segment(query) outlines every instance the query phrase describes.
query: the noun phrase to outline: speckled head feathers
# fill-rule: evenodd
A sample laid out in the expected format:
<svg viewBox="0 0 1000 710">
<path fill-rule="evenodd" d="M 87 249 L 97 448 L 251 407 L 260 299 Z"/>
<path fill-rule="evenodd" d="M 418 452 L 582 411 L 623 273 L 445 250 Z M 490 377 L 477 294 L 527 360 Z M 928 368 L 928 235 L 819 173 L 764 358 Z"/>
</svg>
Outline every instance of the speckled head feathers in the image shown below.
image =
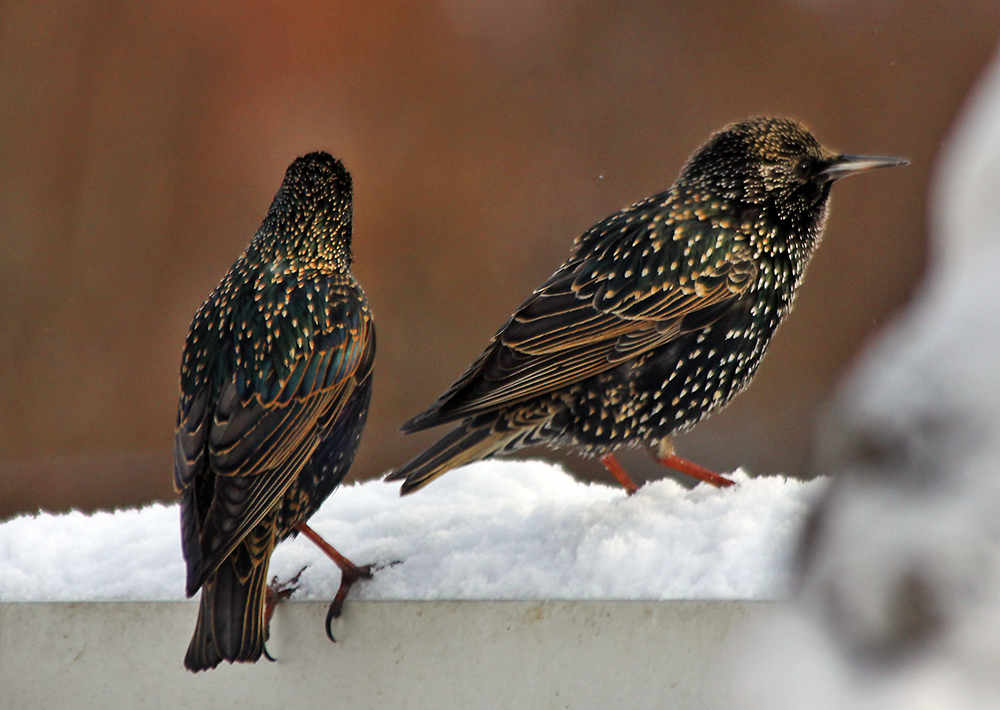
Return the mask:
<svg viewBox="0 0 1000 710">
<path fill-rule="evenodd" d="M 321 198 L 329 194 L 341 194 L 350 200 L 352 189 L 351 176 L 340 161 L 326 152 L 319 151 L 297 158 L 287 169 L 283 182 L 282 190 L 294 191 L 301 199 L 307 199 L 311 196 Z"/>
<path fill-rule="evenodd" d="M 336 260 L 344 268 L 349 268 L 351 261 L 350 249 L 352 232 L 352 178 L 341 161 L 324 152 L 315 152 L 296 159 L 288 168 L 281 186 L 254 241 L 257 246 L 273 252 L 278 250 L 306 259 Z"/>
<path fill-rule="evenodd" d="M 827 199 L 830 180 L 819 179 L 820 172 L 837 154 L 822 147 L 806 128 L 794 120 L 779 118 L 754 118 L 728 127 L 717 133 L 692 157 L 682 173 L 682 179 L 730 199 L 754 204 L 771 203 L 784 216 L 813 211 Z"/>
<path fill-rule="evenodd" d="M 824 149 L 810 132 L 801 124 L 793 120 L 784 118 L 754 118 L 738 123 L 732 124 L 714 134 L 693 156 L 681 174 L 685 177 L 712 170 L 721 164 L 737 167 L 736 163 L 759 162 L 767 163 L 790 162 L 804 158 L 819 160 L 834 157 L 833 153 Z"/>
<path fill-rule="evenodd" d="M 728 133 L 738 137 L 749 148 L 750 152 L 766 162 L 779 162 L 804 157 L 819 159 L 833 157 L 833 153 L 824 149 L 810 132 L 801 124 L 791 119 L 783 118 L 755 118 L 729 126 L 715 137 Z"/>
<path fill-rule="evenodd" d="M 906 164 L 905 160 L 880 156 L 840 155 L 823 147 L 803 125 L 791 119 L 761 117 L 733 124 L 712 136 L 706 144 L 694 154 L 682 172 L 680 182 L 730 200 L 770 209 L 772 217 L 783 221 L 799 222 L 809 217 L 822 219 L 831 183 L 840 178 L 874 169 Z"/>
</svg>

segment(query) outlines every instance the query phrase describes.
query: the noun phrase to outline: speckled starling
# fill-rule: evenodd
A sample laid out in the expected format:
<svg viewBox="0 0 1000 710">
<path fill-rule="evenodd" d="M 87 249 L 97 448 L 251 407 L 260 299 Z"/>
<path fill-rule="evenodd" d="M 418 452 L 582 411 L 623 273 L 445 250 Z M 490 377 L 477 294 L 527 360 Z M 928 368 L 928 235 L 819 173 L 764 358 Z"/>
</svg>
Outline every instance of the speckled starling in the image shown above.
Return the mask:
<svg viewBox="0 0 1000 710">
<path fill-rule="evenodd" d="M 254 662 L 263 654 L 270 608 L 266 580 L 269 559 L 276 544 L 298 532 L 315 535 L 304 523 L 343 480 L 357 451 L 370 400 L 375 341 L 373 320 L 364 294 L 351 273 L 352 181 L 342 163 L 325 153 L 314 153 L 293 161 L 264 221 L 247 248 L 193 318 L 182 359 L 179 406 L 174 448 L 174 483 L 181 495 L 182 550 L 187 564 L 187 595 L 202 591 L 198 622 L 184 662 L 193 672 L 227 661 Z M 339 602 L 352 582 L 370 573 L 332 552 L 343 573 Z"/>
<path fill-rule="evenodd" d="M 521 305 L 468 370 L 429 409 L 402 425 L 405 433 L 459 420 L 459 426 L 387 478 L 404 480 L 401 493 L 413 492 L 454 467 L 536 445 L 573 448 L 585 455 L 597 456 L 631 493 L 637 489 L 613 455 L 622 446 L 649 446 L 661 463 L 719 486 L 732 482 L 673 454 L 673 437 L 720 408 L 748 386 L 777 326 L 789 311 L 807 265 L 822 236 L 831 185 L 837 179 L 876 168 L 900 165 L 907 161 L 883 157 L 839 155 L 823 148 L 802 125 L 787 119 L 757 118 L 730 126 L 715 135 L 691 157 L 674 186 L 605 219 L 577 239 L 571 257 Z"/>
</svg>

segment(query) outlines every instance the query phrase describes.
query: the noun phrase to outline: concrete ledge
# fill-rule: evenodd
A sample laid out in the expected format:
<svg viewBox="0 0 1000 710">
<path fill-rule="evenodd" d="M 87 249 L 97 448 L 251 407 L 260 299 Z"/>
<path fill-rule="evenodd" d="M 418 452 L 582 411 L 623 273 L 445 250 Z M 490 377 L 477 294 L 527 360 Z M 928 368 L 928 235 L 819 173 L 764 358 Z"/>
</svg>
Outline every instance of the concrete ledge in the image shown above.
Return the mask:
<svg viewBox="0 0 1000 710">
<path fill-rule="evenodd" d="M 407 602 L 349 601 L 335 631 L 339 643 L 331 645 L 323 631 L 326 603 L 292 601 L 277 608 L 268 648 L 278 662 L 224 667 L 194 676 L 184 671 L 181 663 L 196 618 L 195 602 L 0 603 L 0 708 L 24 710 L 66 708 L 308 708 L 572 708 L 701 708 L 725 705 L 724 658 L 729 644 L 753 622 L 770 614 L 775 604 L 765 602 L 699 601 L 646 602 L 610 601 L 493 602 L 475 601 Z"/>
</svg>

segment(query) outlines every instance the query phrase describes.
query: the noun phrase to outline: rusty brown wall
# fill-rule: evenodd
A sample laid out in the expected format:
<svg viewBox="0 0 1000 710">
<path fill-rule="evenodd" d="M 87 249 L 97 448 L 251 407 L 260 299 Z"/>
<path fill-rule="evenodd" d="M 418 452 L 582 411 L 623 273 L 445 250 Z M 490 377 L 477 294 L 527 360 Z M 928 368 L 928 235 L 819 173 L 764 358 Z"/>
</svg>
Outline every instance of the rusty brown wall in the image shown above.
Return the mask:
<svg viewBox="0 0 1000 710">
<path fill-rule="evenodd" d="M 906 299 L 923 266 L 927 172 L 964 94 L 991 53 L 1000 27 L 1000 7 L 994 3 L 868 0 L 587 2 L 556 0 L 266 3 L 258 2 L 7 0 L 0 13 L 0 517 L 24 510 L 104 507 L 171 497 L 169 461 L 180 351 L 190 317 L 255 232 L 290 160 L 323 148 L 345 159 L 356 184 L 355 268 L 376 313 L 379 334 L 376 391 L 369 424 L 352 477 L 374 477 L 412 454 L 434 434 L 402 438 L 394 430 L 452 382 L 525 295 L 563 260 L 575 235 L 606 215 L 672 183 L 683 160 L 712 130 L 751 114 L 787 114 L 805 121 L 831 148 L 908 156 L 913 166 L 837 185 L 826 242 L 813 263 L 793 316 L 779 332 L 752 388 L 726 411 L 679 440 L 681 453 L 720 470 L 743 464 L 758 472 L 802 473 L 815 416 L 852 354 Z M 638 452 L 625 458 L 641 475 L 656 474 Z M 584 476 L 599 470 L 574 458 L 570 466 Z"/>
</svg>

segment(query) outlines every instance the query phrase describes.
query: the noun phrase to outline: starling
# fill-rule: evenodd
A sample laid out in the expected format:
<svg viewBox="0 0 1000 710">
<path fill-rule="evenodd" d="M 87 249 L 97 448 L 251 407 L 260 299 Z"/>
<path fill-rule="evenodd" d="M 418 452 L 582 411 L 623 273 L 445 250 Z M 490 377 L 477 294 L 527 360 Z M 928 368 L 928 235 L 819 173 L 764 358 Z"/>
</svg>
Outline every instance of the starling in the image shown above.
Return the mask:
<svg viewBox="0 0 1000 710">
<path fill-rule="evenodd" d="M 247 248 L 194 317 L 188 333 L 181 367 L 180 396 L 174 447 L 174 483 L 181 496 L 182 547 L 187 566 L 186 594 L 190 597 L 202 588 L 198 622 L 184 662 L 191 672 L 215 667 L 222 661 L 255 662 L 262 654 L 275 593 L 266 586 L 267 565 L 275 545 L 299 532 L 318 538 L 305 522 L 344 479 L 357 450 L 370 402 L 375 341 L 373 320 L 364 293 L 351 274 L 352 180 L 342 163 L 325 153 L 314 153 L 293 161 L 264 221 Z M 342 585 L 333 604 L 340 604 L 351 582 L 370 575 L 369 569 L 356 567 L 320 539 L 342 571 Z"/>
<path fill-rule="evenodd" d="M 585 455 L 597 456 L 630 493 L 637 489 L 613 455 L 622 446 L 646 446 L 657 452 L 658 462 L 718 486 L 733 482 L 675 455 L 672 437 L 723 406 L 748 386 L 777 326 L 789 311 L 808 262 L 822 237 L 831 185 L 836 179 L 877 168 L 906 164 L 903 159 L 837 154 L 822 147 L 805 127 L 788 119 L 757 118 L 729 126 L 715 135 L 690 158 L 674 186 L 603 220 L 577 239 L 571 257 L 523 303 L 493 338 L 486 350 L 432 406 L 400 427 L 408 433 L 458 420 L 458 427 L 386 478 L 404 481 L 400 493 L 412 493 L 454 467 L 539 444 L 572 448 Z"/>
</svg>

